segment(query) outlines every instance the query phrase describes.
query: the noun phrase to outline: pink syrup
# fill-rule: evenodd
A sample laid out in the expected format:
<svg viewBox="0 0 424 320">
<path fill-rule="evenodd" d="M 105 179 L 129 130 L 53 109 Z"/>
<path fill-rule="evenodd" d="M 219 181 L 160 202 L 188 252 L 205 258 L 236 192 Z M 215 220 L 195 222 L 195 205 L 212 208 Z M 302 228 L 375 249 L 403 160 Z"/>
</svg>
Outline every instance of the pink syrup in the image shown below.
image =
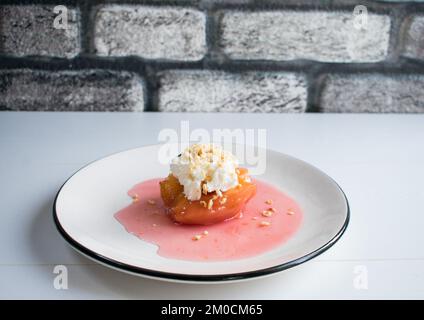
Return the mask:
<svg viewBox="0 0 424 320">
<path fill-rule="evenodd" d="M 133 203 L 116 213 L 115 217 L 125 228 L 129 233 L 133 234 L 141 239 L 154 244 L 158 246 L 158 255 L 168 258 L 197 261 L 218 261 L 239 259 L 253 256 L 263 253 L 284 243 L 299 229 L 302 219 L 302 213 L 298 204 L 292 199 L 271 185 L 257 180 L 253 180 L 257 187 L 257 193 L 247 204 L 238 218 L 207 226 L 191 225 L 182 225 L 174 223 L 167 214 L 160 196 L 159 182 L 163 179 L 152 179 L 136 185 L 128 192 L 129 196 L 137 199 Z M 263 216 L 261 212 L 270 208 L 274 208 L 275 212 L 269 217 Z M 195 235 L 201 235 L 200 239 L 192 240 Z M 272 200 L 272 204 L 267 204 L 266 200 Z"/>
</svg>

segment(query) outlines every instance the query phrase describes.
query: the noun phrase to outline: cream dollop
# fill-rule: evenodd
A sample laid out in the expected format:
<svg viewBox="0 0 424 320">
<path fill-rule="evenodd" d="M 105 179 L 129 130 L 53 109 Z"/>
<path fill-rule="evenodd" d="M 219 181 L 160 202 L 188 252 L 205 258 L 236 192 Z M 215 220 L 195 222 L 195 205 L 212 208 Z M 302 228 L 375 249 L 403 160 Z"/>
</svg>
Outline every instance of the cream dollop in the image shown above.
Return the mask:
<svg viewBox="0 0 424 320">
<path fill-rule="evenodd" d="M 229 152 L 224 150 L 219 146 L 212 144 L 194 144 L 184 150 L 184 152 L 172 160 L 170 166 L 171 173 L 178 179 L 180 184 L 184 187 L 184 193 L 187 199 L 192 201 L 201 199 L 202 193 L 212 192 L 216 191 L 218 194 L 226 191 L 238 185 L 238 176 L 236 171 L 238 167 L 238 161 L 234 155 Z"/>
</svg>

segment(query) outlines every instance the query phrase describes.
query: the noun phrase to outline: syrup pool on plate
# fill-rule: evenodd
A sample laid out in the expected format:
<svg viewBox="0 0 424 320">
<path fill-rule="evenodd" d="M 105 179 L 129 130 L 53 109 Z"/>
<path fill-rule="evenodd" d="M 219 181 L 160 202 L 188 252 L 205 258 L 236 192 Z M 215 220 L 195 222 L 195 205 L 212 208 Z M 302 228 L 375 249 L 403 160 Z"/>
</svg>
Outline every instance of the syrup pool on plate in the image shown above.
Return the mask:
<svg viewBox="0 0 424 320">
<path fill-rule="evenodd" d="M 240 259 L 254 256 L 268 251 L 284 243 L 299 229 L 302 219 L 302 213 L 298 204 L 292 199 L 270 184 L 254 179 L 257 189 L 256 194 L 246 205 L 239 216 L 230 220 L 206 226 L 198 225 L 181 225 L 174 222 L 167 214 L 161 198 L 159 184 L 162 179 L 152 179 L 136 185 L 127 193 L 134 199 L 131 204 L 115 214 L 115 218 L 124 226 L 127 231 L 142 239 L 158 246 L 158 254 L 164 257 L 169 258 L 198 261 L 218 261 Z"/>
</svg>

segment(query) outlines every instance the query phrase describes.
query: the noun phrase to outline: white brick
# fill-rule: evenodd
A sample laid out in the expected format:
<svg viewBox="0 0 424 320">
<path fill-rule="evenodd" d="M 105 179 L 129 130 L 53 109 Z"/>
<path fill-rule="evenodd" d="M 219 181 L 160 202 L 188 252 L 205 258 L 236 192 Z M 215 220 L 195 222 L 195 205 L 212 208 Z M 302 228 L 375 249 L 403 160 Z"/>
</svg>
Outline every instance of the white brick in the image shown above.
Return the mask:
<svg viewBox="0 0 424 320">
<path fill-rule="evenodd" d="M 30 56 L 34 55 L 41 56 L 65 57 L 70 58 L 76 56 L 81 50 L 79 33 L 80 29 L 79 13 L 77 9 L 71 7 L 67 7 L 67 29 L 55 29 L 54 24 L 55 18 L 59 15 L 54 12 L 54 6 L 32 5 L 10 5 L 8 6 L 0 6 L 0 52 L 10 55 L 19 56 Z"/>
<path fill-rule="evenodd" d="M 302 75 L 291 73 L 276 73 L 260 72 L 230 73 L 219 71 L 168 71 L 160 74 L 159 111 L 220 112 L 304 112 L 306 108 L 307 96 L 306 81 Z"/>
<path fill-rule="evenodd" d="M 424 59 L 424 16 L 414 16 L 407 20 L 407 28 L 404 43 L 404 55 L 411 58 Z"/>
<path fill-rule="evenodd" d="M 317 11 L 299 12 L 295 11 L 263 12 L 249 12 L 233 11 L 224 14 L 221 22 L 222 38 L 220 44 L 224 52 L 233 59 L 248 59 L 285 60 L 304 59 L 328 62 L 373 62 L 385 59 L 388 51 L 389 41 L 390 18 L 384 15 L 368 14 L 368 20 L 365 28 L 359 29 L 355 27 L 352 12 L 331 12 Z"/>
<path fill-rule="evenodd" d="M 124 6 L 116 5 L 107 5 L 98 8 L 95 19 L 94 43 L 97 54 L 104 56 L 120 56 L 137 55 L 149 59 L 164 59 L 190 61 L 202 59 L 206 52 L 206 39 L 205 32 L 206 16 L 201 12 L 193 9 L 185 8 L 159 7 L 128 5 Z"/>
<path fill-rule="evenodd" d="M 49 71 L 23 69 L 15 70 L 0 70 L 0 110 L 45 111 L 144 111 L 144 90 L 142 80 L 135 74 L 126 72 L 99 70 L 61 71 L 55 72 Z"/>
<path fill-rule="evenodd" d="M 424 75 L 397 75 L 359 74 L 357 75 L 335 75 L 329 76 L 325 82 L 320 102 L 321 110 L 325 112 L 362 112 L 389 113 L 393 112 L 406 113 L 424 113 Z"/>
</svg>

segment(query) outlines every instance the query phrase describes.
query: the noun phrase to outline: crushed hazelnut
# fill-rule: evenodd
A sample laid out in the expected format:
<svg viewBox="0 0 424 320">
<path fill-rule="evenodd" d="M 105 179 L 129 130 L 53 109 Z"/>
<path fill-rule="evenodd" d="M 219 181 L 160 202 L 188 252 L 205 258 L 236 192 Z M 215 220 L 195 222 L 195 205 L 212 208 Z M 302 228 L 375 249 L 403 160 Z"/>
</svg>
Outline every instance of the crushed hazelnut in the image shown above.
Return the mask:
<svg viewBox="0 0 424 320">
<path fill-rule="evenodd" d="M 202 190 L 203 194 L 207 195 L 206 194 L 208 193 L 207 186 L 208 185 L 204 184 L 202 186 Z"/>
<path fill-rule="evenodd" d="M 201 235 L 194 235 L 192 238 L 193 241 L 197 241 L 201 239 Z"/>
<path fill-rule="evenodd" d="M 273 214 L 273 212 L 269 210 L 266 210 L 262 211 L 262 216 L 267 217 L 271 217 Z"/>
<path fill-rule="evenodd" d="M 270 224 L 272 223 L 265 221 L 261 221 L 259 224 L 260 227 L 264 227 L 272 225 Z"/>
<path fill-rule="evenodd" d="M 288 215 L 294 215 L 295 213 L 293 209 L 288 209 L 287 212 Z"/>
<path fill-rule="evenodd" d="M 227 200 L 227 199 L 228 198 L 224 197 L 219 201 L 221 205 L 222 204 L 225 204 Z"/>
<path fill-rule="evenodd" d="M 153 205 L 157 203 L 153 200 L 151 199 L 150 199 L 146 201 L 149 203 L 147 204 Z"/>
<path fill-rule="evenodd" d="M 133 202 L 138 202 L 139 200 L 139 198 L 137 194 L 133 195 L 132 198 Z"/>
<path fill-rule="evenodd" d="M 205 230 L 204 232 L 203 230 L 203 235 L 205 235 L 205 236 L 209 234 L 207 230 Z"/>
<path fill-rule="evenodd" d="M 270 199 L 269 199 L 265 201 L 266 204 L 271 205 L 272 205 L 273 201 Z"/>
<path fill-rule="evenodd" d="M 201 202 L 200 200 L 200 204 L 204 206 L 206 208 L 207 207 L 207 203 L 206 202 L 202 200 Z"/>
<path fill-rule="evenodd" d="M 213 205 L 213 199 L 210 199 L 208 203 L 208 206 L 207 207 L 209 211 L 212 207 Z"/>
</svg>

